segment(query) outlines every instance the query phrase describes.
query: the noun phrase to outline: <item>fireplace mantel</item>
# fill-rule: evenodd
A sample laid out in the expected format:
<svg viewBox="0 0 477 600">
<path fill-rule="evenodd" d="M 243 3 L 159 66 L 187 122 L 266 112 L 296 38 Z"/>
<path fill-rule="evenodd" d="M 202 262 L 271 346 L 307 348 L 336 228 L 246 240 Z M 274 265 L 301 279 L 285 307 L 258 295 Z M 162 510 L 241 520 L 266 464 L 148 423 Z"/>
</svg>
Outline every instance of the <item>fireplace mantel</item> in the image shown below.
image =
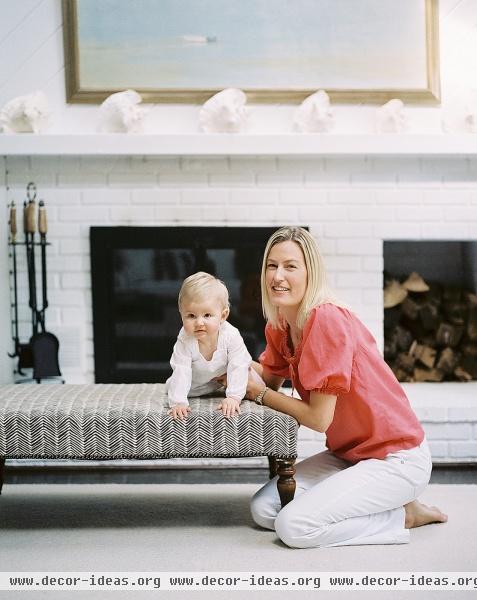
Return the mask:
<svg viewBox="0 0 477 600">
<path fill-rule="evenodd" d="M 0 156 L 38 156 L 59 155 L 82 156 L 146 155 L 157 156 L 207 155 L 211 156 L 226 155 L 234 156 L 247 155 L 317 156 L 330 155 L 360 155 L 415 156 L 419 155 L 436 156 L 477 156 L 477 135 L 467 134 L 452 135 L 442 134 L 398 134 L 378 135 L 370 134 L 356 135 L 334 134 L 189 134 L 30 134 L 0 134 Z"/>
</svg>

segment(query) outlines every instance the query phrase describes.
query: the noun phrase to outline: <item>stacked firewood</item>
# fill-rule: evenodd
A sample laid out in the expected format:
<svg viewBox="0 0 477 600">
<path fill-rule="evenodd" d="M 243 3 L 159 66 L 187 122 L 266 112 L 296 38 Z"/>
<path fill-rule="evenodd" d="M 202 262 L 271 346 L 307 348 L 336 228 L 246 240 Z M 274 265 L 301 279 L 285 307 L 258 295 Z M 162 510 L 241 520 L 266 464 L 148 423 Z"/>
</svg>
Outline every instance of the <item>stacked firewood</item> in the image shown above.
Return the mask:
<svg viewBox="0 0 477 600">
<path fill-rule="evenodd" d="M 385 334 L 384 357 L 400 382 L 443 381 L 468 381 L 477 379 L 477 295 L 471 291 L 448 287 L 432 282 L 426 283 L 420 275 L 414 272 L 402 283 L 385 275 L 384 304 L 384 326 Z"/>
</svg>

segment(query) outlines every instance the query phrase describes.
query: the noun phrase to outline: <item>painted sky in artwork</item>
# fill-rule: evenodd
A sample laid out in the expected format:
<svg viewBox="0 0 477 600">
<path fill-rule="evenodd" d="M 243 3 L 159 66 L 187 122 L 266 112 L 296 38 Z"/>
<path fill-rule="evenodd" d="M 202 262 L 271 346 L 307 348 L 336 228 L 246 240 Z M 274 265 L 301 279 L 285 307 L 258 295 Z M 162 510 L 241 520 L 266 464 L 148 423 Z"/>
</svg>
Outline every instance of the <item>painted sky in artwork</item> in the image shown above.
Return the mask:
<svg viewBox="0 0 477 600">
<path fill-rule="evenodd" d="M 316 89 L 320 87 L 348 89 L 404 88 L 417 89 L 426 87 L 425 19 L 424 3 L 417 0 L 277 0 L 103 0 L 78 0 L 78 21 L 81 87 L 96 89 L 129 87 L 175 89 L 220 89 L 231 86 L 247 89 Z"/>
</svg>

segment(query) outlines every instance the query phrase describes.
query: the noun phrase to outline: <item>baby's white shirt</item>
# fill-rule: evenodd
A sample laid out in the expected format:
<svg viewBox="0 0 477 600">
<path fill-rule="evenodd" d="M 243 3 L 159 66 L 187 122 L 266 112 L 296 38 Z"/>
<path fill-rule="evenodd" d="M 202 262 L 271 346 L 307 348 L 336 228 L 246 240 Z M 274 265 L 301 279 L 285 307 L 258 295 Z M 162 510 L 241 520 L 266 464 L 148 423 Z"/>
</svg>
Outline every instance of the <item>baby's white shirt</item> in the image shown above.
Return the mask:
<svg viewBox="0 0 477 600">
<path fill-rule="evenodd" d="M 217 347 L 211 359 L 207 361 L 200 352 L 198 342 L 194 336 L 190 336 L 185 333 L 184 328 L 180 330 L 170 362 L 173 372 L 166 382 L 169 406 L 180 404 L 188 405 L 187 397 L 197 397 L 218 391 L 223 386 L 213 379 L 227 373 L 227 384 L 226 395 L 239 401 L 245 396 L 248 378 L 248 372 L 252 359 L 247 350 L 240 331 L 225 320 L 219 327 Z"/>
</svg>

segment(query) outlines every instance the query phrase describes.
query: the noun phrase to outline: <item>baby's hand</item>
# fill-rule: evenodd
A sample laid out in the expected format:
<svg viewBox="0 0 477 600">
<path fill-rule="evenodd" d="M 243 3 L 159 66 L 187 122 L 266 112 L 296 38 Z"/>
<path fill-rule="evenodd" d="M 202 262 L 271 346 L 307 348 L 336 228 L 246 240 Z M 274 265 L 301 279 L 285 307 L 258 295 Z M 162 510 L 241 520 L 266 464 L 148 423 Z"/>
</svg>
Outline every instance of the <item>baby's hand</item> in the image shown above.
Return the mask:
<svg viewBox="0 0 477 600">
<path fill-rule="evenodd" d="M 240 414 L 241 410 L 240 409 L 240 401 L 232 398 L 226 397 L 220 403 L 217 410 L 222 410 L 223 415 L 226 417 L 232 417 L 235 413 Z"/>
<path fill-rule="evenodd" d="M 168 412 L 168 413 L 173 419 L 177 419 L 184 420 L 187 416 L 188 414 L 191 410 L 189 405 L 183 404 L 177 404 L 172 406 Z"/>
</svg>

